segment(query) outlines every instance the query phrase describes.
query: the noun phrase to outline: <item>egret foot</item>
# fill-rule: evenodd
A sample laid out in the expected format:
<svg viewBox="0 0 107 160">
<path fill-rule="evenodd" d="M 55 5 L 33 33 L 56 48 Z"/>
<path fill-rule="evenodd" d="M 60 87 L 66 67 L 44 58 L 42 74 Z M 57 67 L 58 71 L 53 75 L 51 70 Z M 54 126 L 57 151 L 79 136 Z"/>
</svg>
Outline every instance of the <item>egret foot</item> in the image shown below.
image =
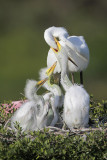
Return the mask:
<svg viewBox="0 0 107 160">
<path fill-rule="evenodd" d="M 64 123 L 62 127 L 63 130 L 66 130 L 67 128 L 67 126 L 65 122 Z"/>
</svg>

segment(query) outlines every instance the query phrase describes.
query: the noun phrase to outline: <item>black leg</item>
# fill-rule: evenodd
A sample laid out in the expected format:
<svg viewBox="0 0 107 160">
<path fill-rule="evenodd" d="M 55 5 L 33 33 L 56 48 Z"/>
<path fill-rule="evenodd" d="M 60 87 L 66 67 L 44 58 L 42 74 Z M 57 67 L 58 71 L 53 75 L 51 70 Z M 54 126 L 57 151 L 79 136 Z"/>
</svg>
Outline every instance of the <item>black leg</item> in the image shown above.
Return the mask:
<svg viewBox="0 0 107 160">
<path fill-rule="evenodd" d="M 81 70 L 80 75 L 80 84 L 83 84 L 83 72 Z"/>
<path fill-rule="evenodd" d="M 74 84 L 74 73 L 71 73 L 72 77 L 72 84 Z"/>
</svg>

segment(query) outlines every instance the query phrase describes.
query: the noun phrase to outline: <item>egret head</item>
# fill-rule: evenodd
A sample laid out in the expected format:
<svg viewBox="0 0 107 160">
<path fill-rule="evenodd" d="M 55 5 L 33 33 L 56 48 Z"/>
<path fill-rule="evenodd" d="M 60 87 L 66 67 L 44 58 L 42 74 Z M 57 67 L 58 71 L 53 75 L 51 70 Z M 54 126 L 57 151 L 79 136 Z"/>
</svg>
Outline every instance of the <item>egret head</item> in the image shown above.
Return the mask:
<svg viewBox="0 0 107 160">
<path fill-rule="evenodd" d="M 53 50 L 57 53 L 59 51 L 60 47 L 60 45 L 58 41 L 56 41 L 57 37 L 60 41 L 63 37 L 66 38 L 69 36 L 67 30 L 66 29 L 62 27 L 58 27 L 52 26 L 53 27 L 49 27 L 49 28 L 45 30 L 44 34 L 44 38 L 48 45 L 53 49 L 55 49 Z"/>
<path fill-rule="evenodd" d="M 62 27 L 58 27 L 52 26 L 54 27 L 51 27 L 45 30 L 44 34 L 44 38 L 47 43 L 56 55 L 56 52 L 59 56 L 61 54 L 59 53 L 66 54 L 66 58 L 67 56 L 69 61 L 70 60 L 73 64 L 77 66 L 76 63 L 75 63 L 70 55 L 68 55 L 68 51 L 66 47 L 66 40 L 68 43 L 67 37 L 68 39 L 69 35 L 66 29 Z"/>
<path fill-rule="evenodd" d="M 36 96 L 36 93 L 39 89 L 48 79 L 49 78 L 46 78 L 42 80 L 37 82 L 37 81 L 29 79 L 26 81 L 25 90 L 24 88 L 25 96 L 26 98 L 30 100 L 34 100 Z"/>
<path fill-rule="evenodd" d="M 57 64 L 57 60 L 46 72 L 47 76 L 51 76 L 52 75 Z"/>
</svg>

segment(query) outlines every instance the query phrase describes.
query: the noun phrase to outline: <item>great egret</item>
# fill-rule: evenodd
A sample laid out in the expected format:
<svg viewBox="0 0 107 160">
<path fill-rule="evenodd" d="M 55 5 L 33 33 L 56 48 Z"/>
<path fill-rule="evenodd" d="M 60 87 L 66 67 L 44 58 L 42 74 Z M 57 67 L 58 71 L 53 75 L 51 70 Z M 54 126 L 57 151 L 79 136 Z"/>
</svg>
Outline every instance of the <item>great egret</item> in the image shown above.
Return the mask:
<svg viewBox="0 0 107 160">
<path fill-rule="evenodd" d="M 61 83 L 66 92 L 65 95 L 64 101 L 64 105 L 63 118 L 68 127 L 71 129 L 74 127 L 78 128 L 79 127 L 86 127 L 88 123 L 89 119 L 89 101 L 90 99 L 88 94 L 85 89 L 84 89 L 82 85 L 76 85 L 75 83 L 73 86 L 69 78 L 67 73 L 68 71 L 68 67 L 67 63 L 68 61 L 68 57 L 69 55 L 72 60 L 71 54 L 70 56 L 69 52 L 66 52 L 66 48 L 64 47 L 63 46 L 63 42 L 59 43 L 58 40 L 53 37 L 57 46 L 58 51 L 56 55 L 56 50 L 53 48 L 54 53 L 60 65 L 61 69 Z M 53 47 L 51 43 L 50 41 L 50 46 Z"/>
<path fill-rule="evenodd" d="M 63 99 L 64 97 L 60 87 L 58 85 L 51 83 L 51 80 L 52 76 L 51 78 L 52 74 L 50 77 L 49 74 L 50 70 L 53 70 L 53 72 L 56 66 L 57 62 L 56 62 L 51 66 L 52 67 L 47 70 L 47 68 L 41 69 L 39 73 L 40 77 L 40 79 L 42 79 L 46 78 L 46 75 L 48 75 L 49 77 L 47 82 L 46 80 L 46 83 L 44 83 L 43 87 L 47 89 L 47 90 L 51 92 L 45 94 L 44 96 L 48 98 L 49 94 L 52 94 L 52 97 L 51 95 L 50 100 L 51 108 L 49 110 L 48 119 L 47 121 L 48 125 L 53 126 L 57 123 L 59 116 L 59 107 L 62 107 L 63 103 Z"/>
<path fill-rule="evenodd" d="M 68 33 L 65 28 L 61 27 L 54 27 L 54 26 L 45 30 L 44 35 L 44 37 L 45 41 L 54 49 L 50 49 L 48 53 L 47 60 L 47 66 L 49 67 L 57 60 L 54 54 L 55 51 L 57 53 L 59 49 L 60 49 L 55 40 L 55 38 L 57 38 L 61 41 L 58 42 L 62 44 L 65 49 L 65 52 L 68 52 L 68 67 L 69 72 L 80 72 L 80 78 L 81 84 L 83 84 L 83 80 L 82 71 L 86 69 L 88 65 L 89 61 L 89 50 L 87 45 L 85 41 L 83 36 L 71 36 L 69 37 Z M 60 72 L 61 70 L 59 63 L 58 63 L 56 68 L 54 72 Z M 73 62 L 75 62 L 76 63 L 78 67 L 74 66 L 76 65 L 70 62 L 71 59 L 69 57 L 72 57 Z M 72 78 L 72 81 L 74 81 L 74 78 Z M 61 43 L 62 42 L 64 43 Z"/>
<path fill-rule="evenodd" d="M 48 113 L 49 106 L 49 102 L 45 101 L 44 101 L 43 97 L 36 94 L 36 93 L 41 86 L 49 79 L 47 78 L 45 78 L 45 79 L 38 82 L 37 82 L 33 80 L 28 80 L 26 84 L 25 90 L 25 94 L 29 101 L 23 104 L 14 114 L 11 119 L 11 127 L 16 130 L 14 124 L 16 121 L 19 122 L 21 127 L 22 127 L 22 131 L 31 130 L 35 130 L 43 128 L 45 126 L 46 126 L 47 121 L 46 117 Z"/>
</svg>

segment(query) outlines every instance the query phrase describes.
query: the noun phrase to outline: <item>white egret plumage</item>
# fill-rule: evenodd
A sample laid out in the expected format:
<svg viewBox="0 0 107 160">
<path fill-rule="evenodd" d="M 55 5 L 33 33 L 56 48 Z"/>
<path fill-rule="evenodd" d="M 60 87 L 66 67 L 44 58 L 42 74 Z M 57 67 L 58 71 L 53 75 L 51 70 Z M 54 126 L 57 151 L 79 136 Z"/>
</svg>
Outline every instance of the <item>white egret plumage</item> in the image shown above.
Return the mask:
<svg viewBox="0 0 107 160">
<path fill-rule="evenodd" d="M 14 124 L 16 121 L 19 122 L 21 127 L 22 127 L 22 131 L 31 130 L 37 130 L 49 125 L 54 126 L 56 123 L 58 119 L 58 113 L 57 108 L 53 108 L 56 107 L 57 107 L 57 103 L 61 100 L 60 99 L 56 94 L 55 101 L 53 97 L 53 92 L 48 93 L 44 94 L 41 96 L 36 93 L 41 86 L 48 81 L 47 86 L 48 84 L 48 90 L 51 85 L 50 82 L 51 73 L 52 74 L 55 68 L 57 63 L 56 63 L 52 65 L 52 67 L 47 70 L 47 76 L 48 74 L 49 78 L 47 78 L 45 73 L 41 74 L 46 76 L 42 76 L 44 80 L 42 80 L 38 82 L 34 80 L 27 80 L 25 88 L 25 95 L 28 100 L 28 101 L 21 106 L 14 114 L 11 119 L 11 125 L 14 130 L 15 128 Z M 50 87 L 54 90 L 54 88 Z M 58 99 L 59 101 L 57 101 Z M 52 106 L 52 110 L 51 108 Z M 60 93 L 60 90 L 59 91 Z"/>
<path fill-rule="evenodd" d="M 56 43 L 55 38 L 57 38 L 59 39 L 59 43 L 61 43 L 61 46 L 63 41 L 63 47 L 65 48 L 65 52 L 68 52 L 68 67 L 68 71 L 73 73 L 74 72 L 80 72 L 80 77 L 81 83 L 83 83 L 82 72 L 84 70 L 87 68 L 89 61 L 89 50 L 87 45 L 85 41 L 83 36 L 71 36 L 69 37 L 68 33 L 65 28 L 61 27 L 54 27 L 54 26 L 45 30 L 44 35 L 45 40 L 48 44 L 48 45 L 52 47 L 54 49 L 50 49 L 48 53 L 47 60 L 47 66 L 49 67 L 57 60 L 54 54 L 54 52 L 58 52 L 59 48 L 59 47 Z M 54 72 L 60 72 L 61 70 L 59 63 L 58 63 L 56 68 Z M 73 62 L 75 62 L 76 63 L 78 67 L 74 66 L 76 65 L 74 64 L 69 61 L 69 57 L 72 57 Z"/>
<path fill-rule="evenodd" d="M 65 95 L 64 104 L 63 117 L 64 121 L 70 129 L 75 128 L 79 128 L 86 127 L 88 126 L 89 118 L 89 101 L 90 99 L 88 94 L 85 89 L 84 89 L 82 85 L 78 86 L 80 85 L 75 84 L 73 85 L 66 91 Z"/>
<path fill-rule="evenodd" d="M 50 98 L 50 102 L 51 106 L 50 111 L 48 115 L 48 117 L 49 117 L 47 121 L 48 125 L 53 126 L 57 123 L 59 116 L 59 107 L 62 107 L 63 103 L 63 97 L 64 99 L 63 94 L 61 90 L 61 89 L 57 84 L 51 83 L 51 76 L 49 76 L 49 73 L 52 68 L 52 70 L 55 69 L 57 63 L 55 62 L 52 66 L 52 67 L 47 70 L 47 68 L 41 69 L 39 73 L 40 77 L 40 79 L 42 78 L 43 80 L 46 76 L 47 73 L 49 77 L 47 82 L 45 83 L 44 83 L 43 87 L 47 89 L 47 90 L 51 92 L 45 94 L 44 96 L 48 97 L 49 95 L 47 94 L 52 94 L 52 96 Z"/>
<path fill-rule="evenodd" d="M 44 100 L 44 98 L 43 97 L 36 94 L 36 93 L 41 86 L 49 79 L 47 78 L 45 78 L 45 79 L 38 82 L 34 80 L 27 80 L 27 82 L 25 88 L 25 94 L 28 99 L 28 101 L 21 106 L 14 114 L 11 119 L 11 125 L 12 129 L 16 130 L 15 126 L 14 125 L 16 121 L 19 123 L 22 128 L 22 131 L 33 130 L 37 130 L 42 128 L 46 126 L 47 121 L 46 117 L 48 113 L 49 107 L 49 102 Z"/>
<path fill-rule="evenodd" d="M 85 89 L 84 89 L 82 85 L 80 85 L 74 84 L 73 86 L 69 78 L 67 72 L 68 74 L 68 64 L 67 66 L 68 60 L 69 55 L 72 60 L 71 54 L 70 56 L 69 52 L 66 52 L 66 48 L 64 47 L 63 46 L 63 42 L 59 43 L 56 39 L 55 42 L 55 43 L 59 45 L 61 44 L 60 49 L 60 51 L 59 49 L 56 55 L 56 51 L 54 52 L 56 57 L 60 65 L 61 69 L 61 83 L 66 92 L 65 95 L 64 102 L 64 106 L 63 117 L 65 122 L 70 129 L 72 129 L 74 127 L 78 128 L 79 127 L 86 127 L 88 123 L 89 119 L 89 101 L 90 99 L 88 94 Z M 54 47 L 53 50 L 54 51 Z M 51 46 L 52 48 L 52 45 Z"/>
</svg>

